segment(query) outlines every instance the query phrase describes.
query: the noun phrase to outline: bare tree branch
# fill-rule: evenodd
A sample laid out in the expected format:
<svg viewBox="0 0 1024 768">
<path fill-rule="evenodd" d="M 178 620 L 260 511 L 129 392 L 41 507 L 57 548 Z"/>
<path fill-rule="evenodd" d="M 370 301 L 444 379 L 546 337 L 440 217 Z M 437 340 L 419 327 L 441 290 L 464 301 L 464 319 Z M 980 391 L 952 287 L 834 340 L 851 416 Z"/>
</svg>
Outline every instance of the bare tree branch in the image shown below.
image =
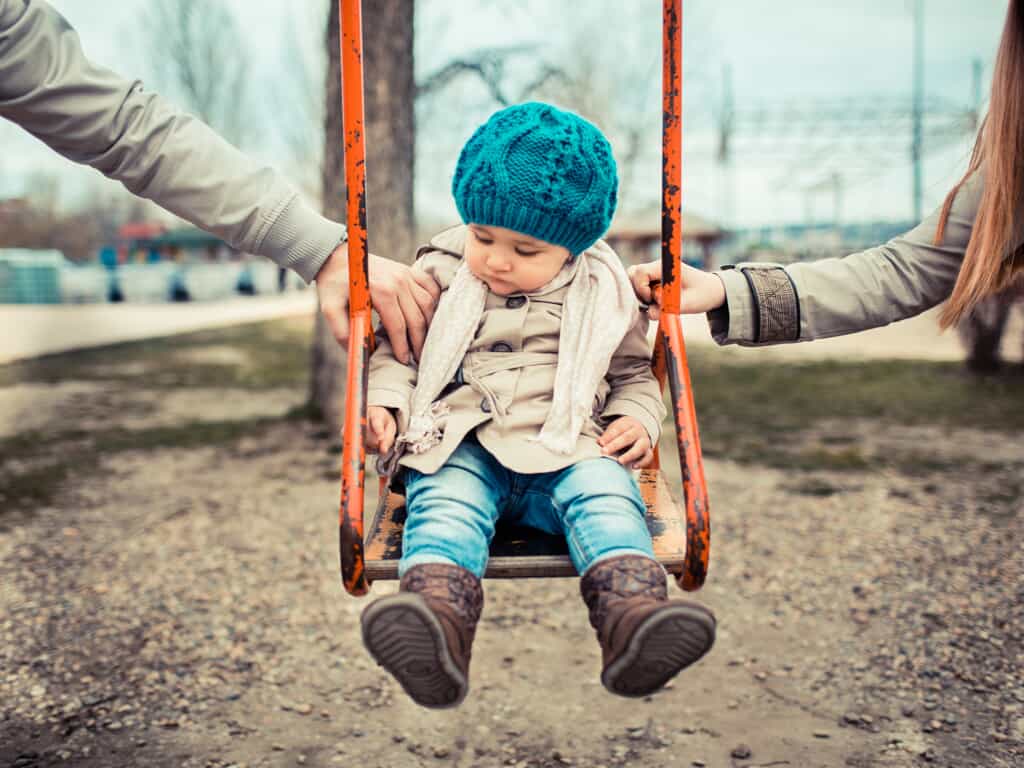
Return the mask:
<svg viewBox="0 0 1024 768">
<path fill-rule="evenodd" d="M 562 69 L 546 63 L 534 79 L 521 89 L 518 100 L 522 101 L 541 90 L 554 80 L 560 80 L 567 84 L 572 83 L 567 73 Z"/>
<path fill-rule="evenodd" d="M 150 56 L 160 88 L 178 97 L 184 106 L 236 144 L 243 143 L 255 133 L 256 122 L 248 119 L 248 93 L 250 62 L 245 40 L 229 7 L 223 0 L 155 0 L 146 7 L 144 21 Z"/>
<path fill-rule="evenodd" d="M 507 106 L 512 102 L 506 94 L 506 66 L 512 59 L 535 52 L 537 45 L 519 45 L 480 49 L 463 58 L 452 60 L 417 83 L 416 90 L 416 97 L 426 96 L 439 91 L 466 73 L 475 74 L 488 89 L 493 99 L 502 106 Z M 520 91 L 518 101 L 522 99 L 555 77 L 566 77 L 561 69 L 546 63 L 539 74 Z"/>
</svg>

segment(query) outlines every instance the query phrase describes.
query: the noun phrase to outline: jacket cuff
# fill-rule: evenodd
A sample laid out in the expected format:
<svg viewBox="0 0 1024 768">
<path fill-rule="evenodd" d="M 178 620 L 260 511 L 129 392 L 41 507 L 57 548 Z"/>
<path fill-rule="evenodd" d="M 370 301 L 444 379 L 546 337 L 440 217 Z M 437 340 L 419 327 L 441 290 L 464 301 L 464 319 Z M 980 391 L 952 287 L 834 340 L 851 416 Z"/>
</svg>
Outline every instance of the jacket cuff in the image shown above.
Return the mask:
<svg viewBox="0 0 1024 768">
<path fill-rule="evenodd" d="M 740 265 L 738 269 L 748 282 L 754 305 L 754 325 L 755 341 L 759 343 L 790 342 L 798 340 L 800 332 L 799 311 L 799 303 L 794 283 L 784 268 L 777 265 Z"/>
<path fill-rule="evenodd" d="M 761 344 L 798 341 L 800 333 L 799 299 L 794 283 L 786 270 L 780 265 L 761 263 L 748 263 L 714 273 L 722 280 L 726 290 L 726 307 L 707 313 L 713 337 L 717 343 Z"/>
<path fill-rule="evenodd" d="M 651 441 L 652 448 L 657 446 L 661 432 L 661 421 L 637 401 L 625 399 L 617 399 L 609 402 L 603 409 L 601 415 L 603 420 L 609 423 L 617 417 L 626 416 L 634 418 L 643 425 Z"/>
<path fill-rule="evenodd" d="M 708 313 L 709 322 L 714 340 L 721 345 L 739 343 L 753 343 L 757 340 L 755 323 L 754 302 L 750 286 L 744 275 L 738 269 L 728 268 L 714 273 L 724 284 L 726 295 L 726 302 L 723 311 L 717 310 Z"/>
<path fill-rule="evenodd" d="M 348 237 L 344 225 L 326 219 L 305 203 L 296 193 L 283 207 L 255 247 L 255 252 L 268 257 L 280 266 L 294 270 L 308 283 L 312 282 L 320 268 L 330 255 Z"/>
<path fill-rule="evenodd" d="M 404 393 L 392 389 L 378 388 L 369 388 L 367 398 L 367 405 L 383 407 L 395 410 L 399 413 L 397 417 L 398 435 L 407 431 L 411 406 L 411 398 L 412 392 Z"/>
</svg>

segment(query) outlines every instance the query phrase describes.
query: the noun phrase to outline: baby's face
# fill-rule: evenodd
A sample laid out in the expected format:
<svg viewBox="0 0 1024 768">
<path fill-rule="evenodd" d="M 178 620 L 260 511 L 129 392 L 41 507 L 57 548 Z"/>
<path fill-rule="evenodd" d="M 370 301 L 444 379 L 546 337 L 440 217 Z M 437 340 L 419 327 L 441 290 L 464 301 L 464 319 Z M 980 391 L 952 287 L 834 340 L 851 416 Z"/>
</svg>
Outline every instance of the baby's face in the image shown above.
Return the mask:
<svg viewBox="0 0 1024 768">
<path fill-rule="evenodd" d="M 490 291 L 501 296 L 537 290 L 556 276 L 571 256 L 565 247 L 554 245 L 513 230 L 495 226 L 485 226 L 470 223 L 463 256 L 473 274 L 488 285 Z"/>
</svg>

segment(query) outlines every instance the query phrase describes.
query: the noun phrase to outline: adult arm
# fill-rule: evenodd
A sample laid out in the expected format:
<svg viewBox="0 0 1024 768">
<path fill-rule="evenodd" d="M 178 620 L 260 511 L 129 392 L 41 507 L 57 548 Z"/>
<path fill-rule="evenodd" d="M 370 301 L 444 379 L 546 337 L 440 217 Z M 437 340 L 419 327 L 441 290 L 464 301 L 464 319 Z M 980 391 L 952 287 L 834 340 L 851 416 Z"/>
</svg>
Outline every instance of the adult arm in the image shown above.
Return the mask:
<svg viewBox="0 0 1024 768">
<path fill-rule="evenodd" d="M 940 211 L 936 211 L 911 231 L 880 246 L 844 257 L 790 265 L 784 268 L 772 265 L 744 264 L 719 273 L 726 290 L 727 313 L 711 313 L 712 332 L 719 343 L 759 344 L 811 340 L 846 334 L 877 327 L 914 316 L 941 303 L 951 295 L 970 238 L 982 191 L 982 177 L 977 173 L 963 185 L 952 206 L 942 242 L 934 244 Z"/>
<path fill-rule="evenodd" d="M 940 213 L 938 209 L 914 229 L 877 247 L 843 257 L 780 266 L 766 263 L 742 263 L 710 274 L 694 270 L 683 273 L 683 311 L 707 311 L 714 339 L 721 344 L 759 345 L 820 339 L 875 328 L 922 313 L 948 298 L 956 281 L 970 237 L 980 201 L 983 181 L 980 172 L 968 179 L 954 200 L 941 244 L 934 243 Z M 653 275 L 654 264 L 630 271 L 640 296 L 649 300 L 639 283 Z"/>
<path fill-rule="evenodd" d="M 124 184 L 131 192 L 151 200 L 244 251 L 264 255 L 310 281 L 344 237 L 345 228 L 320 216 L 274 169 L 257 165 L 199 120 L 178 110 L 155 94 L 144 91 L 140 82 L 126 79 L 86 59 L 75 31 L 49 4 L 38 0 L 0 0 L 0 115 L 16 123 L 66 158 L 92 167 Z"/>
<path fill-rule="evenodd" d="M 441 289 L 431 276 L 395 261 L 369 254 L 369 288 L 371 304 L 378 313 L 394 354 L 403 364 L 419 357 Z M 349 334 L 348 311 L 349 280 L 347 242 L 338 247 L 323 265 L 315 277 L 320 309 L 334 337 L 342 345 L 347 343 Z"/>
</svg>

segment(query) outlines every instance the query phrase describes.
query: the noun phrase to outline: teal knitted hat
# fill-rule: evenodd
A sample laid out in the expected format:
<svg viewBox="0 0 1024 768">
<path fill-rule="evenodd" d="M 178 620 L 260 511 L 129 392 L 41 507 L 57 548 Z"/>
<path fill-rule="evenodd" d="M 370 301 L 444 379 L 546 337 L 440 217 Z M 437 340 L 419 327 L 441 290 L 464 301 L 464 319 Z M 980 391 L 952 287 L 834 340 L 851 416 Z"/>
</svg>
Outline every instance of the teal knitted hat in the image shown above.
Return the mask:
<svg viewBox="0 0 1024 768">
<path fill-rule="evenodd" d="M 452 183 L 452 193 L 463 222 L 505 227 L 566 248 L 574 257 L 588 248 L 607 231 L 616 207 L 618 178 L 611 147 L 597 127 L 580 117 L 545 103 L 531 102 L 499 110 L 475 131 L 461 151 Z"/>
</svg>

